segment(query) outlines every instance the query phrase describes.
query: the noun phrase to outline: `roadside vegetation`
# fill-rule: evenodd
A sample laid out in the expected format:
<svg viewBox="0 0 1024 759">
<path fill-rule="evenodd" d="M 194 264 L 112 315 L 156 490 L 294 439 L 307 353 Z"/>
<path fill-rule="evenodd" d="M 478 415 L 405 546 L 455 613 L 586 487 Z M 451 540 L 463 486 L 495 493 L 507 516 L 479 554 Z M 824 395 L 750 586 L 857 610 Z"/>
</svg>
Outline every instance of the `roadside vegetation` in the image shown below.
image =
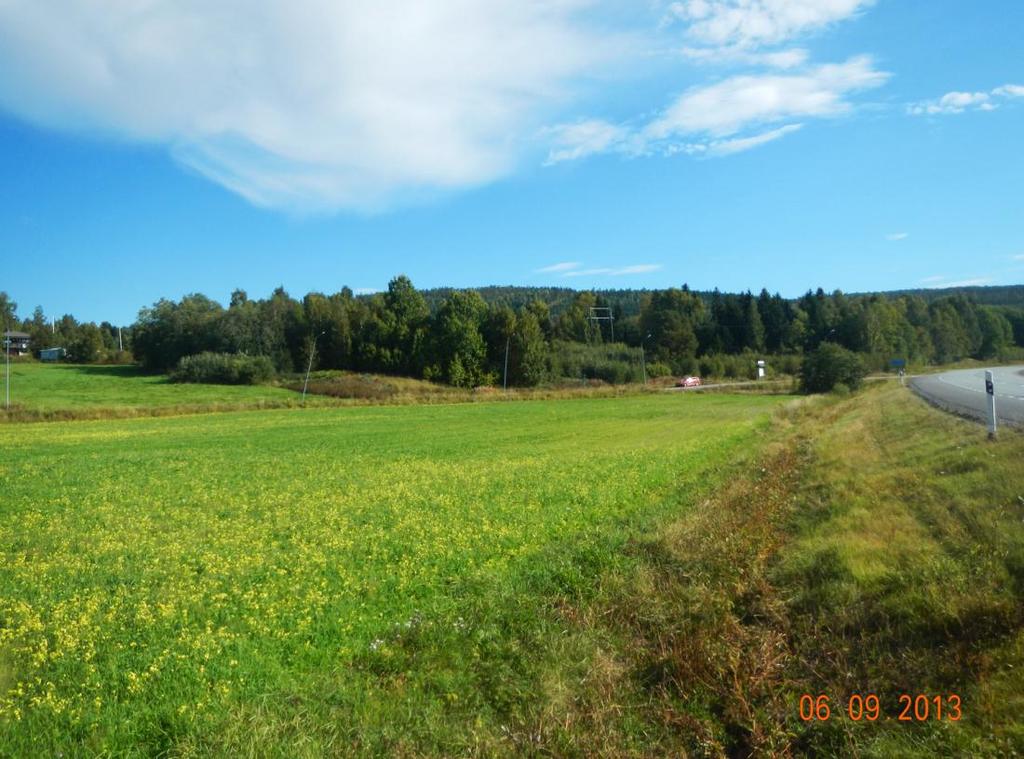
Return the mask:
<svg viewBox="0 0 1024 759">
<path fill-rule="evenodd" d="M 992 444 L 981 426 L 944 415 L 899 388 L 878 386 L 848 398 L 819 398 L 793 403 L 776 417 L 773 439 L 728 486 L 685 507 L 682 515 L 630 543 L 627 563 L 599 579 L 600 593 L 584 600 L 565 598 L 555 605 L 584 665 L 582 675 L 563 674 L 567 701 L 550 700 L 518 734 L 558 755 L 829 756 L 1015 756 L 1024 751 L 1024 452 L 1024 436 L 1010 430 Z M 930 699 L 930 719 L 901 721 L 903 695 Z M 878 720 L 850 718 L 850 698 L 879 697 Z M 829 719 L 801 720 L 801 697 L 828 698 Z M 940 696 L 944 717 L 936 719 L 935 696 Z"/>
<path fill-rule="evenodd" d="M 859 389 L 866 375 L 866 367 L 858 355 L 833 342 L 824 342 L 804 359 L 801 369 L 800 388 L 807 393 L 820 393 L 836 391 L 844 392 Z"/>
</svg>

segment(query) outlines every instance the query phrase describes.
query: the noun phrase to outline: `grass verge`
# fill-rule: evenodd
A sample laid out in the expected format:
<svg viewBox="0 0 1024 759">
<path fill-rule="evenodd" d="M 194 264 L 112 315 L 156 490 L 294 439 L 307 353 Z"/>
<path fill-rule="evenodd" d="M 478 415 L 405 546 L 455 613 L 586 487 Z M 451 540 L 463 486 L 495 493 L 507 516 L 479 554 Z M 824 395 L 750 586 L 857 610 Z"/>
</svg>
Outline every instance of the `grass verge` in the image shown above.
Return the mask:
<svg viewBox="0 0 1024 759">
<path fill-rule="evenodd" d="M 825 756 L 1010 756 L 1024 753 L 1024 435 L 1011 433 L 990 444 L 982 428 L 938 412 L 902 389 L 879 386 L 847 399 L 794 403 L 777 418 L 774 440 L 747 474 L 685 512 L 683 517 L 630 544 L 630 563 L 600 581 L 601 596 L 567 613 L 582 639 L 590 641 L 587 668 L 570 706 L 552 703 L 525 733 L 543 736 L 543 744 L 556 755 Z M 902 695 L 940 697 L 945 716 L 936 720 L 934 701 L 927 720 L 901 721 Z M 879 696 L 879 719 L 854 721 L 848 709 L 852 694 Z M 803 695 L 828 696 L 832 715 L 826 720 L 802 720 L 799 702 Z M 958 697 L 962 719 L 952 722 L 952 694 Z"/>
</svg>

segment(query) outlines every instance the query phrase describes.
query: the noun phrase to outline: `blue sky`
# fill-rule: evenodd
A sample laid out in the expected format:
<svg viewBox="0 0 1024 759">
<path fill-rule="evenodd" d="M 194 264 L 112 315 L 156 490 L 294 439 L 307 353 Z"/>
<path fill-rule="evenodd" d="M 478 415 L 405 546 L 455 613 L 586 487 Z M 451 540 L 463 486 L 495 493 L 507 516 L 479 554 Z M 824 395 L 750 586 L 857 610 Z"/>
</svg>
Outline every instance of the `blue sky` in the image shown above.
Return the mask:
<svg viewBox="0 0 1024 759">
<path fill-rule="evenodd" d="M 686 0 L 679 2 L 465 0 L 359 3 L 299 0 L 289 3 L 149 0 L 106 4 L 101 14 L 88 0 L 9 0 L 0 8 L 0 283 L 26 316 L 37 303 L 49 314 L 130 323 L 142 305 L 199 291 L 224 302 L 236 286 L 263 297 L 280 284 L 298 297 L 310 290 L 379 289 L 400 272 L 422 287 L 503 284 L 620 287 L 768 288 L 792 297 L 816 286 L 849 291 L 1024 282 L 1024 5 L 1017 0 L 906 2 L 887 0 Z"/>
</svg>

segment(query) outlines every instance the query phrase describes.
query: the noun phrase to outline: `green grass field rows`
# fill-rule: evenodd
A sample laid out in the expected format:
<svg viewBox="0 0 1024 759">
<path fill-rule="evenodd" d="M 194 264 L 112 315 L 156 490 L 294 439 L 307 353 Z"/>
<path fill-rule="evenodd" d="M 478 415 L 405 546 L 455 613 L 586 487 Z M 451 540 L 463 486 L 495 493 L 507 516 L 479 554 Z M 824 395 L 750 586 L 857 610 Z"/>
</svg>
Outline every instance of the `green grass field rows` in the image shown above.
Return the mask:
<svg viewBox="0 0 1024 759">
<path fill-rule="evenodd" d="M 0 526 L 0 754 L 51 753 L 264 753 L 317 755 L 341 747 L 390 752 L 408 744 L 444 753 L 503 743 L 508 726 L 523 722 L 538 676 L 499 625 L 510 610 L 541 626 L 547 602 L 564 592 L 591 592 L 595 577 L 615 565 L 623 540 L 678 509 L 678 498 L 708 491 L 721 478 L 725 462 L 753 441 L 779 398 L 647 396 L 622 399 L 377 408 L 270 411 L 169 418 L 10 425 L 0 429 L 0 446 L 5 451 Z M 414 632 L 423 637 L 411 651 L 396 641 Z M 440 655 L 457 657 L 447 666 L 420 666 Z"/>
</svg>

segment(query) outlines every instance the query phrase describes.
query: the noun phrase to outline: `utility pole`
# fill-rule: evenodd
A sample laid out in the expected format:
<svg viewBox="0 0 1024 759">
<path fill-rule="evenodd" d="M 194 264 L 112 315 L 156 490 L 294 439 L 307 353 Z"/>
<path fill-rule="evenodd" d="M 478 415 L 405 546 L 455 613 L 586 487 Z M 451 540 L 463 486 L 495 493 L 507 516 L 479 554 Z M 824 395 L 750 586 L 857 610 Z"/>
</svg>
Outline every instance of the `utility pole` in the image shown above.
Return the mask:
<svg viewBox="0 0 1024 759">
<path fill-rule="evenodd" d="M 309 377 L 315 353 L 316 342 L 318 338 L 326 333 L 323 331 L 313 337 L 313 339 L 307 371 L 303 387 L 302 398 L 303 406 L 305 402 Z"/>
<path fill-rule="evenodd" d="M 123 352 L 122 332 L 121 327 L 118 327 L 119 352 Z"/>
<path fill-rule="evenodd" d="M 592 307 L 589 309 L 588 322 L 588 327 L 596 324 L 598 328 L 598 333 L 600 336 L 600 322 L 604 321 L 608 321 L 610 326 L 610 341 L 614 343 L 614 321 L 615 319 L 613 309 L 608 307 Z"/>
</svg>

